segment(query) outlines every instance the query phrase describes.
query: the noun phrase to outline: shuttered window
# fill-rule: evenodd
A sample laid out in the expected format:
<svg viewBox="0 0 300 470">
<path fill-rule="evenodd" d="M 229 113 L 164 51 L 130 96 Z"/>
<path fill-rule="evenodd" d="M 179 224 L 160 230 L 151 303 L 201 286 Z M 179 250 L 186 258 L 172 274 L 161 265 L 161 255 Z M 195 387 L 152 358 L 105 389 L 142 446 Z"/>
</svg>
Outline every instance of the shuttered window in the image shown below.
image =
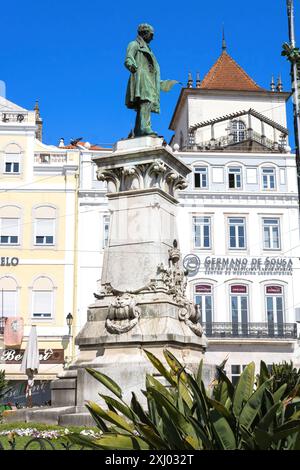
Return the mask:
<svg viewBox="0 0 300 470">
<path fill-rule="evenodd" d="M 32 316 L 35 318 L 50 318 L 52 317 L 53 307 L 53 291 L 33 291 L 33 307 Z"/>
<path fill-rule="evenodd" d="M 54 242 L 54 238 L 55 220 L 53 219 L 48 219 L 45 218 L 41 219 L 36 219 L 35 222 L 35 244 L 40 245 L 52 245 L 56 242 Z"/>
</svg>

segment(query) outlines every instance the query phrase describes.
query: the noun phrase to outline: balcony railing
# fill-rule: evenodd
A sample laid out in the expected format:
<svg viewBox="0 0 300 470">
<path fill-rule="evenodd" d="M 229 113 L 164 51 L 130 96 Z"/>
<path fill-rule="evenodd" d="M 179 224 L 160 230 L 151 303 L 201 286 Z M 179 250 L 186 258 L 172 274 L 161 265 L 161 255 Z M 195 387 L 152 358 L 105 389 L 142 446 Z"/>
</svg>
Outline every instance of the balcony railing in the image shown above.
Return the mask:
<svg viewBox="0 0 300 470">
<path fill-rule="evenodd" d="M 0 317 L 0 335 L 3 335 L 4 333 L 4 328 L 6 320 L 6 317 Z"/>
<path fill-rule="evenodd" d="M 198 143 L 190 142 L 187 148 L 190 151 L 213 151 L 220 150 L 224 149 L 230 145 L 239 144 L 248 140 L 251 140 L 258 143 L 263 145 L 267 148 L 272 151 L 286 153 L 286 138 L 281 138 L 279 142 L 275 142 L 260 134 L 254 131 L 246 131 L 245 129 L 243 135 L 239 135 L 239 141 L 235 140 L 233 135 L 231 134 L 224 136 L 219 137 L 213 140 L 204 141 Z"/>
<path fill-rule="evenodd" d="M 284 323 L 280 324 L 276 323 L 221 323 L 216 322 L 212 323 L 202 323 L 205 334 L 209 338 L 237 338 L 270 339 L 286 338 L 291 339 L 297 339 L 297 324 L 293 323 Z"/>
<path fill-rule="evenodd" d="M 47 165 L 54 164 L 59 165 L 68 163 L 67 162 L 67 155 L 63 154 L 53 154 L 41 153 L 39 154 L 35 154 L 34 157 L 34 163 L 36 164 Z"/>
</svg>

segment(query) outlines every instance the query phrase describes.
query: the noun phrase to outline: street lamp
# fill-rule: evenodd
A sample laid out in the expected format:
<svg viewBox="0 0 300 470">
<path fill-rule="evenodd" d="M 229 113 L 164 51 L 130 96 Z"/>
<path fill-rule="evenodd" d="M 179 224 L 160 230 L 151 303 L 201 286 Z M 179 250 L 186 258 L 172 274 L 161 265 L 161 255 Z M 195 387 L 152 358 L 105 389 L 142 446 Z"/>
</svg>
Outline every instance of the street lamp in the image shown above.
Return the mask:
<svg viewBox="0 0 300 470">
<path fill-rule="evenodd" d="M 71 328 L 73 321 L 73 317 L 71 313 L 68 313 L 67 318 L 66 316 L 66 321 L 69 328 L 69 336 L 71 336 Z"/>
</svg>

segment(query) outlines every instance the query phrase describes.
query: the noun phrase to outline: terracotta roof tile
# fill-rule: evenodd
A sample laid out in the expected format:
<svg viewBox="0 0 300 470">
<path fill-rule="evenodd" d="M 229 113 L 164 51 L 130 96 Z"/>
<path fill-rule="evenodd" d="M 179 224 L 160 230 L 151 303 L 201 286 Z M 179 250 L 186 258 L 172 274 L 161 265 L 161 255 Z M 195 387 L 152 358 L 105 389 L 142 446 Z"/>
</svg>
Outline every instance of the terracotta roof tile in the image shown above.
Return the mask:
<svg viewBox="0 0 300 470">
<path fill-rule="evenodd" d="M 203 89 L 228 90 L 251 91 L 264 91 L 264 89 L 257 85 L 254 81 L 234 60 L 226 51 L 223 51 L 219 58 L 206 75 L 201 83 L 200 88 Z"/>
<path fill-rule="evenodd" d="M 71 144 L 61 147 L 59 148 L 68 149 L 78 149 L 78 146 L 83 147 L 85 146 L 85 142 L 80 141 L 77 145 Z M 99 147 L 101 146 L 91 144 L 91 146 L 87 149 L 90 150 L 109 150 L 109 148 Z"/>
</svg>

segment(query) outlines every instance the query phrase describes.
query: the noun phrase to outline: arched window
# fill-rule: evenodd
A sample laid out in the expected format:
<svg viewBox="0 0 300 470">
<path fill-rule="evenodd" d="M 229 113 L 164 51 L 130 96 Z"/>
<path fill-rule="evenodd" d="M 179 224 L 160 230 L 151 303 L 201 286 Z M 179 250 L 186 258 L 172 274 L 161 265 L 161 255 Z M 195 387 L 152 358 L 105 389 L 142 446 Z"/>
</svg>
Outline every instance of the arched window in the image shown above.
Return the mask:
<svg viewBox="0 0 300 470">
<path fill-rule="evenodd" d="M 205 283 L 200 283 L 195 285 L 194 292 L 194 303 L 199 306 L 200 313 L 201 317 L 201 323 L 203 324 L 205 331 L 206 336 L 212 336 L 212 332 L 213 328 L 212 329 L 213 315 L 213 290 L 212 285 Z"/>
<path fill-rule="evenodd" d="M 14 317 L 19 315 L 17 308 L 18 287 L 15 279 L 10 276 L 5 276 L 0 279 L 0 307 L 1 317 Z"/>
<path fill-rule="evenodd" d="M 20 147 L 16 144 L 10 144 L 5 148 L 4 159 L 4 173 L 9 174 L 17 174 L 21 173 L 21 151 Z"/>
<path fill-rule="evenodd" d="M 49 206 L 40 206 L 35 208 L 33 213 L 34 221 L 34 245 L 40 246 L 44 246 L 55 245 L 56 241 L 55 239 L 56 223 L 56 208 Z"/>
<path fill-rule="evenodd" d="M 244 141 L 246 138 L 246 126 L 244 122 L 240 120 L 233 120 L 231 123 L 231 133 L 233 137 L 233 142 L 237 143 L 238 142 Z"/>
<path fill-rule="evenodd" d="M 266 312 L 268 327 L 268 332 L 271 337 L 275 336 L 282 337 L 284 336 L 284 290 L 282 286 L 273 284 L 265 286 Z"/>
<path fill-rule="evenodd" d="M 32 290 L 32 318 L 41 319 L 49 319 L 53 318 L 54 314 L 54 287 L 52 282 L 47 276 L 41 276 L 35 280 Z"/>
<path fill-rule="evenodd" d="M 0 245 L 18 245 L 20 242 L 20 229 L 21 213 L 21 209 L 16 206 L 10 205 L 0 207 Z"/>
<path fill-rule="evenodd" d="M 231 284 L 230 287 L 230 306 L 232 326 L 232 336 L 236 337 L 239 336 L 248 336 L 249 307 L 248 290 L 248 286 L 243 284 Z"/>
</svg>

